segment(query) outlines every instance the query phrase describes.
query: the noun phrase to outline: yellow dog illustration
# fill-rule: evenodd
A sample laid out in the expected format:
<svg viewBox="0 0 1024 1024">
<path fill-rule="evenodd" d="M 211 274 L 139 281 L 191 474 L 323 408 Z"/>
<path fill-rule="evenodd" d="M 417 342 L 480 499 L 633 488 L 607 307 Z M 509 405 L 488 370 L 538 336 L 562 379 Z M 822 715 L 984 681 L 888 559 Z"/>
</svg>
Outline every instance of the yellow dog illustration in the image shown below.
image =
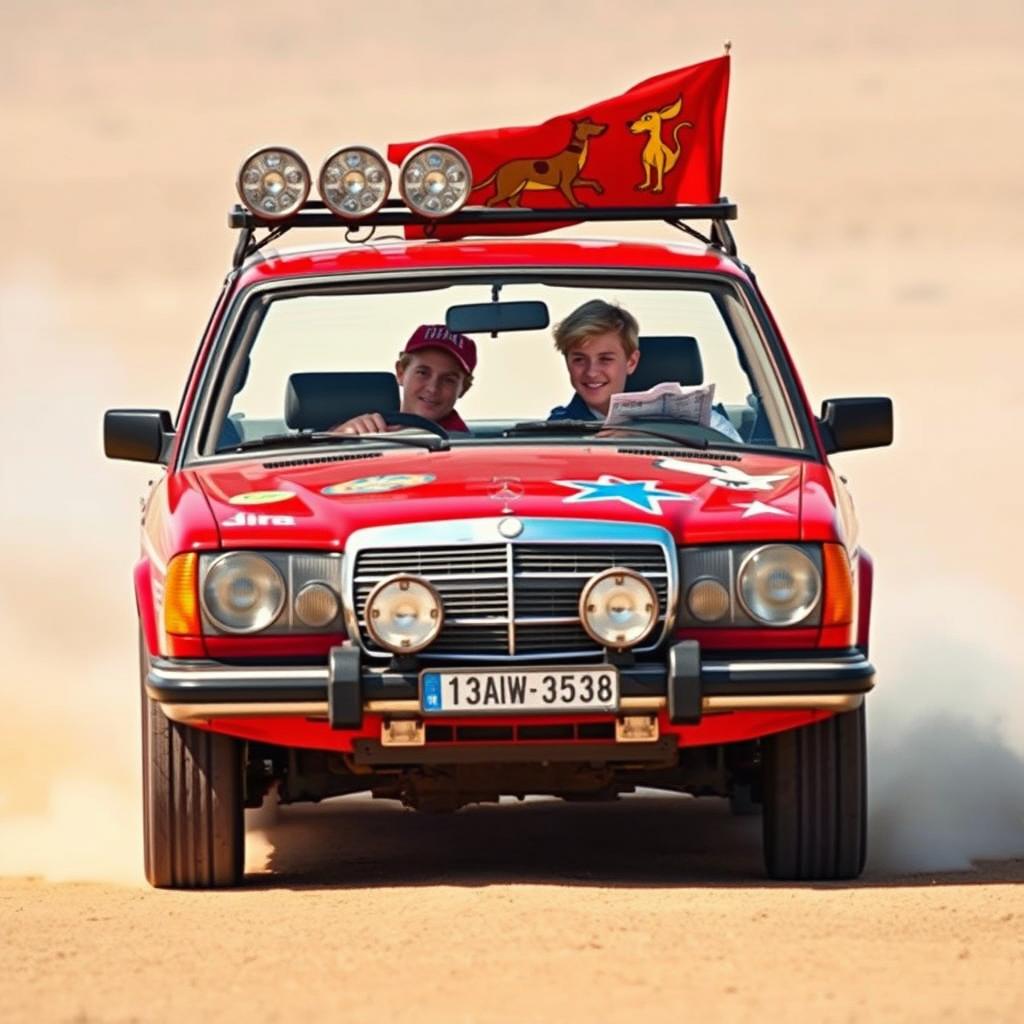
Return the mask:
<svg viewBox="0 0 1024 1024">
<path fill-rule="evenodd" d="M 587 158 L 589 140 L 604 133 L 608 125 L 594 123 L 589 117 L 573 122 L 571 138 L 565 149 L 552 156 L 537 158 L 517 158 L 500 165 L 490 176 L 474 185 L 474 190 L 496 183 L 496 192 L 484 203 L 489 208 L 506 201 L 510 207 L 520 208 L 521 193 L 530 190 L 558 190 L 572 207 L 581 207 L 585 205 L 576 199 L 572 189 L 576 187 L 591 187 L 600 195 L 604 189 L 598 181 L 580 176 Z"/>
<path fill-rule="evenodd" d="M 648 111 L 632 122 L 628 122 L 629 131 L 634 134 L 648 133 L 649 138 L 642 151 L 642 159 L 645 175 L 643 183 L 634 187 L 638 190 L 645 190 L 651 187 L 652 172 L 657 176 L 652 192 L 661 193 L 664 187 L 664 176 L 674 168 L 681 154 L 682 146 L 678 139 L 679 131 L 685 127 L 694 128 L 692 122 L 684 121 L 676 125 L 671 138 L 676 147 L 674 150 L 662 140 L 662 123 L 671 120 L 679 115 L 682 101 L 680 97 L 676 102 L 660 109 Z"/>
</svg>

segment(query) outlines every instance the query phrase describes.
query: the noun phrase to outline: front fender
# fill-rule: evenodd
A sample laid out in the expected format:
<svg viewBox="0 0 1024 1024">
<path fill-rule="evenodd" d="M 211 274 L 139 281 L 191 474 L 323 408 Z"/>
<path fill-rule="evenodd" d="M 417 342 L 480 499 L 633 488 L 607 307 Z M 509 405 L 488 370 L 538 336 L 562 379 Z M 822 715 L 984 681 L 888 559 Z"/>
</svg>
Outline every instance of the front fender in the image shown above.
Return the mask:
<svg viewBox="0 0 1024 1024">
<path fill-rule="evenodd" d="M 857 563 L 857 577 L 856 581 L 858 601 L 857 607 L 856 646 L 867 656 L 868 652 L 874 569 L 873 559 L 865 550 L 861 549 L 858 554 Z"/>
<path fill-rule="evenodd" d="M 159 629 L 152 589 L 152 565 L 148 558 L 143 557 L 136 564 L 133 571 L 136 603 L 140 627 L 146 648 L 151 658 L 160 655 Z"/>
</svg>

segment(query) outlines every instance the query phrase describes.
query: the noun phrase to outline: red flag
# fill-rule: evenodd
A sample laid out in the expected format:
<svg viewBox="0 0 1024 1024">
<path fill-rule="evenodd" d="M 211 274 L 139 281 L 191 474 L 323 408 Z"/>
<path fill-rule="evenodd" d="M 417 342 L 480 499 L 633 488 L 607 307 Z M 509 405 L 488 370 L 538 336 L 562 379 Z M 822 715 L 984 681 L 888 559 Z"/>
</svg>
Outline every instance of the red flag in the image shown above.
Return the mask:
<svg viewBox="0 0 1024 1024">
<path fill-rule="evenodd" d="M 714 203 L 720 195 L 722 154 L 730 62 L 728 55 L 648 79 L 621 95 L 551 119 L 540 125 L 450 134 L 416 142 L 391 144 L 387 158 L 396 165 L 423 142 L 442 143 L 456 148 L 469 161 L 474 185 L 467 205 L 551 209 L 587 206 L 660 206 Z M 560 224 L 443 226 L 443 221 L 433 235 L 451 238 L 468 234 L 533 232 L 555 228 Z M 422 228 L 406 228 L 408 235 L 422 235 Z"/>
</svg>

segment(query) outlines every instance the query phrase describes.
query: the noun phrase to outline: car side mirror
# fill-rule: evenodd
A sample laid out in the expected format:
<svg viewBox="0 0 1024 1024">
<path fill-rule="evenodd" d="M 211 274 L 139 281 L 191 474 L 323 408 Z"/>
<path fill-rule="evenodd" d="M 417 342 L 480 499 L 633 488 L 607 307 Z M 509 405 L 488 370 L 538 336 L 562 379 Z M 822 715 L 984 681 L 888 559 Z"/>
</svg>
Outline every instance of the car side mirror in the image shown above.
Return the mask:
<svg viewBox="0 0 1024 1024">
<path fill-rule="evenodd" d="M 174 431 L 170 413 L 166 410 L 113 409 L 104 414 L 104 453 L 109 458 L 155 463 L 166 462 Z"/>
<path fill-rule="evenodd" d="M 823 402 L 819 423 L 827 453 L 831 453 L 891 445 L 893 438 L 893 415 L 891 399 L 886 397 L 850 398 L 830 399 Z"/>
</svg>

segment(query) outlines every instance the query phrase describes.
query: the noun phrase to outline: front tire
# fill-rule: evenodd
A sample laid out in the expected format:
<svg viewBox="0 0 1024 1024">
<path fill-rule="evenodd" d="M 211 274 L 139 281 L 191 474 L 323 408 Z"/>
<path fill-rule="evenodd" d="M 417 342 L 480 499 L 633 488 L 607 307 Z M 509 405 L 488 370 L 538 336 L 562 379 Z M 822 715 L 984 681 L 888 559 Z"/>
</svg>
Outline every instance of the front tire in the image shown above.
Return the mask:
<svg viewBox="0 0 1024 1024">
<path fill-rule="evenodd" d="M 838 714 L 812 725 L 770 736 L 763 740 L 763 836 L 765 867 L 770 878 L 803 881 L 852 879 L 862 872 L 866 858 L 867 804 L 865 713 L 863 704 L 857 710 Z"/>
<path fill-rule="evenodd" d="M 145 691 L 146 654 L 142 653 L 142 759 L 145 875 L 152 886 L 163 888 L 196 888 L 238 885 L 244 873 L 243 780 L 243 744 L 231 737 L 194 728 L 169 720 Z"/>
</svg>

